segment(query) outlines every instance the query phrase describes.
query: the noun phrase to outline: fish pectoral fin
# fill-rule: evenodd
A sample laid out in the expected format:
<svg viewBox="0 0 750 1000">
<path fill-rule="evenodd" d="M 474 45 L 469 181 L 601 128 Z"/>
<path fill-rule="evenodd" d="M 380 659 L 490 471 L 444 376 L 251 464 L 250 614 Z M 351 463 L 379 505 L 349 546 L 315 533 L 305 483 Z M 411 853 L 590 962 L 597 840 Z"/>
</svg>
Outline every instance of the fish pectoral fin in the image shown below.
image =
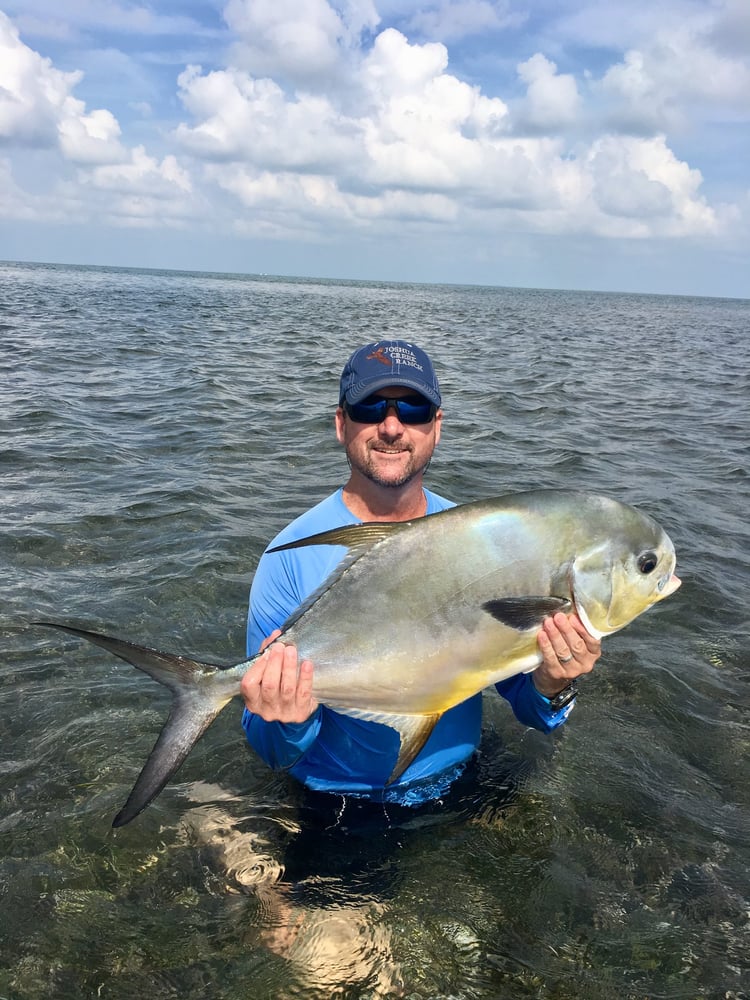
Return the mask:
<svg viewBox="0 0 750 1000">
<path fill-rule="evenodd" d="M 520 596 L 496 599 L 485 602 L 482 606 L 484 610 L 497 620 L 508 627 L 521 631 L 539 628 L 544 618 L 561 611 L 566 613 L 572 610 L 572 604 L 570 599 L 552 596 Z"/>
<path fill-rule="evenodd" d="M 113 827 L 124 826 L 137 816 L 163 789 L 171 777 L 182 764 L 197 741 L 231 699 L 224 690 L 218 697 L 209 698 L 208 692 L 182 691 L 175 695 L 169 716 L 146 763 L 141 772 L 125 804 L 113 821 Z"/>
<path fill-rule="evenodd" d="M 341 710 L 351 716 L 391 727 L 399 733 L 400 741 L 398 757 L 386 784 L 390 784 L 399 778 L 422 750 L 430 736 L 442 713 L 426 715 L 395 715 L 390 713 L 348 708 Z"/>
</svg>

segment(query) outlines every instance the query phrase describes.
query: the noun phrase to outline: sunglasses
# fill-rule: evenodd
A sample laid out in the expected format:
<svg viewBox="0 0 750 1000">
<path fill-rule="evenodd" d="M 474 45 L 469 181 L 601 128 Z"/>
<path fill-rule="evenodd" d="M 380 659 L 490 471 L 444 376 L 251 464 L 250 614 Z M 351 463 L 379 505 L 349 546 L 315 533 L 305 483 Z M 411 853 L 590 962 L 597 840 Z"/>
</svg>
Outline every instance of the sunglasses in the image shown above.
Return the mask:
<svg viewBox="0 0 750 1000">
<path fill-rule="evenodd" d="M 351 403 L 344 401 L 343 407 L 354 422 L 366 424 L 378 424 L 383 422 L 386 418 L 389 408 L 395 408 L 398 419 L 403 424 L 408 425 L 425 424 L 431 422 L 438 408 L 419 394 L 396 398 L 391 398 L 373 394 L 358 403 Z"/>
</svg>

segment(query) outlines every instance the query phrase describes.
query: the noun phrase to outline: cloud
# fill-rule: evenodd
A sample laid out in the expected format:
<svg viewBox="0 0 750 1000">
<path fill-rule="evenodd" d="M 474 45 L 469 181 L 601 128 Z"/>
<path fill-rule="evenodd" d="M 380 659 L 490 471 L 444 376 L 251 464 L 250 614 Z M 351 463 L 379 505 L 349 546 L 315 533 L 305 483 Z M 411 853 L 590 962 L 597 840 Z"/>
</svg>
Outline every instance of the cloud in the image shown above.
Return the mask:
<svg viewBox="0 0 750 1000">
<path fill-rule="evenodd" d="M 518 66 L 519 77 L 527 84 L 527 95 L 518 112 L 518 121 L 521 126 L 544 132 L 558 133 L 568 126 L 576 123 L 579 117 L 581 103 L 575 79 L 571 74 L 558 74 L 556 65 L 538 52 L 528 60 Z"/>
<path fill-rule="evenodd" d="M 714 232 L 718 219 L 700 194 L 701 176 L 672 154 L 663 135 L 638 139 L 611 133 L 585 141 L 566 139 L 567 129 L 577 134 L 584 103 L 573 74 L 559 74 L 556 65 L 539 52 L 517 67 L 527 95 L 513 107 L 448 73 L 448 50 L 441 42 L 412 43 L 395 28 L 385 28 L 351 67 L 350 86 L 318 96 L 300 89 L 290 95 L 279 83 L 236 68 L 205 73 L 191 66 L 179 76 L 180 98 L 195 122 L 178 126 L 174 136 L 189 155 L 210 165 L 203 178 L 251 209 L 253 232 L 309 234 L 326 221 L 354 228 L 390 225 L 398 209 L 405 220 L 450 220 L 458 227 L 516 225 L 547 232 L 588 229 L 596 234 L 625 237 Z M 357 92 L 356 113 L 351 110 L 351 94 Z"/>
<path fill-rule="evenodd" d="M 185 14 L 163 14 L 157 9 L 159 4 L 139 3 L 121 3 L 116 0 L 76 0 L 63 6 L 53 0 L 11 0 L 6 9 L 16 6 L 17 10 L 14 20 L 17 26 L 25 35 L 37 37 L 62 38 L 79 37 L 102 28 L 108 31 L 149 37 L 160 36 L 165 37 L 195 31 L 198 26 L 193 18 Z"/>
<path fill-rule="evenodd" d="M 746 59 L 750 50 L 750 4 L 745 0 L 727 0 L 717 8 L 715 21 L 709 29 L 709 38 L 719 51 Z"/>
<path fill-rule="evenodd" d="M 19 186 L 15 179 L 11 160 L 5 157 L 0 157 L 0 218 L 8 220 L 35 220 L 39 218 L 50 219 L 54 208 L 54 204 L 38 196 L 34 196 Z"/>
<path fill-rule="evenodd" d="M 680 161 L 668 147 L 663 136 L 648 139 L 609 136 L 596 141 L 589 150 L 587 156 L 588 173 L 591 180 L 591 196 L 599 214 L 599 230 L 604 234 L 635 236 L 655 235 L 672 237 L 715 233 L 719 224 L 716 215 L 699 192 L 702 181 L 701 173 Z"/>
<path fill-rule="evenodd" d="M 192 181 L 171 153 L 160 159 L 148 154 L 141 145 L 129 150 L 121 141 L 121 126 L 109 109 L 86 110 L 86 104 L 71 93 L 81 80 L 81 72 L 62 72 L 22 42 L 17 30 L 6 16 L 0 12 L 0 142 L 8 150 L 47 151 L 63 162 L 54 168 L 54 180 L 45 195 L 28 192 L 14 177 L 10 158 L 2 162 L 3 198 L 0 211 L 6 217 L 60 221 L 65 218 L 113 220 L 120 224 L 157 224 L 197 215 L 195 203 L 191 205 Z"/>
<path fill-rule="evenodd" d="M 232 49 L 232 64 L 257 77 L 274 76 L 298 85 L 310 86 L 338 75 L 342 59 L 348 51 L 354 50 L 363 31 L 375 29 L 380 19 L 372 0 L 345 0 L 338 11 L 325 0 L 306 0 L 303 8 L 297 0 L 229 0 L 223 13 L 227 23 L 238 38 Z"/>
<path fill-rule="evenodd" d="M 307 172 L 331 170 L 357 152 L 351 135 L 357 130 L 356 122 L 339 113 L 328 99 L 304 94 L 288 99 L 276 83 L 268 79 L 256 79 L 239 70 L 220 70 L 203 75 L 199 67 L 189 67 L 177 78 L 182 102 L 198 121 L 194 127 L 181 123 L 175 131 L 175 138 L 184 148 L 199 159 L 232 161 L 243 160 L 267 169 L 296 169 Z"/>
<path fill-rule="evenodd" d="M 147 101 L 129 101 L 127 106 L 139 116 L 143 118 L 149 118 L 153 116 L 154 110 L 151 104 Z"/>
<path fill-rule="evenodd" d="M 192 156 L 212 164 L 205 177 L 252 211 L 251 231 L 277 235 L 283 232 L 313 234 L 327 220 L 337 227 L 389 227 L 399 210 L 404 221 L 449 221 L 458 227 L 518 225 L 545 232 L 589 230 L 599 235 L 631 237 L 715 232 L 718 219 L 700 194 L 701 176 L 672 154 L 663 136 L 643 139 L 612 134 L 572 145 L 564 140 L 565 125 L 576 125 L 582 102 L 573 75 L 557 73 L 556 65 L 538 53 L 518 67 L 528 92 L 513 120 L 507 104 L 448 73 L 448 51 L 442 43 L 411 44 L 403 34 L 390 27 L 379 33 L 355 70 L 361 96 L 358 116 L 343 112 L 334 90 L 325 98 L 303 93 L 288 96 L 278 84 L 235 69 L 204 74 L 194 66 L 180 76 L 182 101 L 197 120 L 195 126 L 181 125 L 175 135 Z M 524 138 L 518 130 L 534 126 Z"/>
<path fill-rule="evenodd" d="M 109 164 L 80 169 L 75 180 L 66 180 L 60 184 L 60 195 L 69 199 L 81 220 L 127 228 L 184 227 L 190 224 L 200 224 L 209 214 L 209 207 L 200 194 L 195 193 L 190 177 L 173 155 L 167 155 L 160 160 L 148 154 L 143 147 L 138 146 L 128 152 L 127 160 L 117 164 Z"/>
<path fill-rule="evenodd" d="M 65 158 L 73 162 L 90 164 L 116 162 L 122 160 L 124 152 L 119 142 L 120 127 L 116 119 L 108 110 L 100 109 L 85 115 L 83 102 L 71 101 L 71 110 L 77 112 L 64 117 L 58 124 L 58 134 L 60 148 Z"/>
<path fill-rule="evenodd" d="M 684 29 L 672 33 L 668 38 L 658 37 L 642 48 L 629 50 L 621 62 L 609 68 L 602 78 L 600 86 L 609 103 L 611 122 L 622 129 L 643 132 L 683 129 L 697 117 L 703 117 L 709 108 L 721 108 L 746 116 L 750 115 L 750 67 L 748 60 L 720 54 L 710 44 L 707 35 L 698 35 L 694 30 Z"/>
<path fill-rule="evenodd" d="M 66 159 L 79 163 L 115 162 L 123 157 L 123 150 L 119 142 L 120 127 L 111 112 L 101 109 L 86 113 L 85 104 L 72 96 L 72 91 L 82 78 L 81 72 L 62 72 L 22 42 L 18 32 L 7 16 L 0 12 L 0 139 L 7 146 L 57 147 Z"/>
<path fill-rule="evenodd" d="M 651 0 L 606 0 L 582 4 L 567 0 L 561 0 L 556 16 L 545 25 L 538 48 L 546 53 L 558 49 L 566 54 L 581 53 L 589 63 L 585 77 L 589 85 L 592 117 L 612 129 L 644 135 L 697 130 L 702 122 L 728 115 L 743 121 L 750 115 L 750 6 L 746 0 L 669 0 L 655 5 Z M 612 52 L 622 55 L 612 60 Z"/>
<path fill-rule="evenodd" d="M 362 92 L 363 112 L 355 118 L 337 106 L 335 93 L 330 99 L 302 93 L 288 99 L 279 85 L 268 79 L 258 80 L 239 70 L 217 71 L 203 75 L 198 67 L 191 67 L 178 78 L 183 105 L 200 120 L 195 126 L 179 125 L 175 137 L 194 155 L 214 160 L 243 160 L 257 168 L 304 171 L 340 176 L 344 184 L 366 183 L 378 186 L 449 187 L 462 172 L 461 157 L 472 158 L 475 137 L 500 130 L 507 110 L 501 100 L 484 98 L 476 87 L 472 87 L 445 73 L 448 53 L 441 44 L 412 45 L 394 28 L 381 33 L 358 69 L 358 86 Z"/>
<path fill-rule="evenodd" d="M 60 41 L 69 41 L 75 33 L 68 19 L 48 15 L 43 17 L 38 17 L 33 15 L 25 14 L 15 18 L 15 23 L 18 30 L 29 36 Z"/>
<path fill-rule="evenodd" d="M 709 203 L 701 173 L 670 149 L 669 132 L 695 109 L 731 108 L 741 116 L 748 100 L 747 60 L 719 45 L 728 24 L 741 23 L 741 14 L 724 6 L 725 21 L 685 16 L 680 26 L 666 15 L 670 31 L 641 36 L 610 64 L 585 74 L 575 59 L 549 58 L 541 46 L 529 48 L 512 81 L 470 84 L 451 66 L 446 38 L 470 37 L 475 28 L 502 32 L 512 18 L 505 3 L 451 0 L 402 12 L 402 19 L 434 34 L 419 42 L 393 26 L 382 26 L 373 0 L 334 4 L 321 0 L 229 0 L 224 12 L 237 44 L 208 69 L 188 64 L 177 77 L 178 118 L 166 119 L 165 104 L 136 107 L 140 119 L 128 123 L 106 108 L 89 109 L 74 94 L 82 73 L 64 72 L 23 43 L 9 20 L 0 16 L 0 132 L 6 147 L 46 150 L 68 169 L 55 179 L 60 206 L 119 226 L 213 226 L 272 239 L 309 242 L 381 233 L 441 231 L 466 240 L 508 232 L 593 235 L 610 239 L 708 237 L 738 222 L 730 209 Z M 28 197 L 23 204 L 35 215 L 52 210 L 50 203 Z M 633 22 L 651 23 L 648 7 L 635 3 Z M 613 34 L 605 18 L 587 30 Z M 139 102 L 122 103 L 123 117 Z M 572 31 L 572 15 L 559 21 Z"/>
<path fill-rule="evenodd" d="M 216 183 L 239 200 L 248 211 L 234 219 L 233 228 L 248 235 L 319 243 L 351 235 L 352 231 L 359 233 L 399 233 L 405 223 L 430 226 L 454 222 L 457 217 L 457 206 L 450 198 L 434 193 L 417 194 L 401 191 L 383 191 L 374 195 L 343 190 L 330 178 L 295 174 L 255 171 L 243 166 L 223 167 L 212 166 L 210 170 Z"/>
<path fill-rule="evenodd" d="M 191 181 L 186 171 L 180 167 L 175 157 L 171 155 L 165 157 L 160 162 L 147 154 L 144 148 L 139 146 L 132 150 L 128 162 L 112 165 L 96 167 L 90 173 L 96 187 L 123 194 L 130 193 L 147 194 L 155 198 L 169 197 L 175 188 L 185 193 L 191 191 Z"/>
<path fill-rule="evenodd" d="M 378 36 L 362 67 L 362 75 L 369 97 L 370 115 L 359 123 L 365 138 L 363 172 L 371 184 L 388 188 L 400 187 L 441 191 L 461 188 L 481 173 L 482 150 L 486 139 L 504 131 L 507 108 L 500 99 L 483 97 L 479 88 L 471 86 L 445 72 L 448 61 L 447 49 L 441 44 L 410 45 L 405 37 L 394 29 L 387 29 Z"/>
<path fill-rule="evenodd" d="M 592 119 L 613 130 L 640 135 L 696 131 L 702 122 L 729 115 L 741 121 L 750 117 L 750 6 L 746 0 L 714 0 L 710 3 L 676 0 L 657 5 L 641 0 L 610 0 L 601 4 L 580 7 L 569 13 L 563 10 L 549 33 L 555 32 L 565 45 L 621 51 L 621 57 L 586 75 Z"/>
<path fill-rule="evenodd" d="M 54 68 L 50 60 L 42 57 L 21 43 L 18 31 L 8 17 L 0 11 L 0 137 L 5 144 L 41 146 L 54 144 L 57 140 L 57 123 L 65 115 L 70 99 L 70 91 L 81 78 L 80 72 L 65 73 Z"/>
<path fill-rule="evenodd" d="M 444 0 L 432 6 L 426 5 L 407 18 L 406 25 L 426 38 L 448 42 L 452 42 L 486 33 L 494 33 L 510 27 L 518 27 L 526 21 L 528 16 L 525 12 L 514 11 L 508 2 L 493 0 Z"/>
<path fill-rule="evenodd" d="M 444 72 L 448 64 L 448 51 L 442 43 L 410 44 L 402 33 L 389 27 L 378 35 L 370 52 L 363 61 L 362 70 L 366 89 L 380 102 L 383 98 L 421 91 L 429 83 Z"/>
</svg>

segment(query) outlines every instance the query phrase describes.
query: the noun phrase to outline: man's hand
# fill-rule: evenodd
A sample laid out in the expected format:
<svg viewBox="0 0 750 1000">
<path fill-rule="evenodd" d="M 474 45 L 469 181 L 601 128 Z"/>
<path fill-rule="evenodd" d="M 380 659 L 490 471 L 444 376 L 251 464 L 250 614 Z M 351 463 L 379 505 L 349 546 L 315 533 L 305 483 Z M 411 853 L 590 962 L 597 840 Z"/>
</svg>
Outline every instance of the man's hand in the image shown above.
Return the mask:
<svg viewBox="0 0 750 1000">
<path fill-rule="evenodd" d="M 544 660 L 531 676 L 537 690 L 546 697 L 553 697 L 570 684 L 572 680 L 592 670 L 601 653 L 601 642 L 589 634 L 576 614 L 558 613 L 545 620 L 538 635 L 538 643 Z"/>
<path fill-rule="evenodd" d="M 261 645 L 262 654 L 244 676 L 241 683 L 241 693 L 248 710 L 268 722 L 297 723 L 306 721 L 317 709 L 319 702 L 312 696 L 313 666 L 309 659 L 298 663 L 297 647 L 274 641 L 281 635 L 281 630 L 275 630 Z"/>
</svg>

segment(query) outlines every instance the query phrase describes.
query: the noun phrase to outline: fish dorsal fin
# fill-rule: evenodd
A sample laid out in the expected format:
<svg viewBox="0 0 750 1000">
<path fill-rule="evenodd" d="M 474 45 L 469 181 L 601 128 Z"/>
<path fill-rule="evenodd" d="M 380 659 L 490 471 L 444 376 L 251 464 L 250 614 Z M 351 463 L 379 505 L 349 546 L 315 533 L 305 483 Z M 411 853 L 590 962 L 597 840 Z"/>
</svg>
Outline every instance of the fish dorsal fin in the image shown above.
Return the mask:
<svg viewBox="0 0 750 1000">
<path fill-rule="evenodd" d="M 292 549 L 313 545 L 342 545 L 347 547 L 348 552 L 323 581 L 288 618 L 282 625 L 282 632 L 286 632 L 303 617 L 306 613 L 357 560 L 374 546 L 388 537 L 409 525 L 412 522 L 367 522 L 338 528 L 323 532 L 268 549 L 267 553 L 276 553 Z"/>
<path fill-rule="evenodd" d="M 521 596 L 490 600 L 484 603 L 481 607 L 502 624 L 519 631 L 524 631 L 541 627 L 543 619 L 560 611 L 568 613 L 572 608 L 571 602 L 567 599 L 553 596 Z"/>
<path fill-rule="evenodd" d="M 356 552 L 360 554 L 391 535 L 408 527 L 413 522 L 367 522 L 339 527 L 268 549 L 269 554 L 312 545 L 344 545 L 352 552 Z"/>
<path fill-rule="evenodd" d="M 343 714 L 367 721 L 389 726 L 398 732 L 400 739 L 399 753 L 395 764 L 386 784 L 390 785 L 400 777 L 422 750 L 441 716 L 441 712 L 430 715 L 396 715 L 388 713 L 347 708 L 339 709 Z"/>
</svg>

